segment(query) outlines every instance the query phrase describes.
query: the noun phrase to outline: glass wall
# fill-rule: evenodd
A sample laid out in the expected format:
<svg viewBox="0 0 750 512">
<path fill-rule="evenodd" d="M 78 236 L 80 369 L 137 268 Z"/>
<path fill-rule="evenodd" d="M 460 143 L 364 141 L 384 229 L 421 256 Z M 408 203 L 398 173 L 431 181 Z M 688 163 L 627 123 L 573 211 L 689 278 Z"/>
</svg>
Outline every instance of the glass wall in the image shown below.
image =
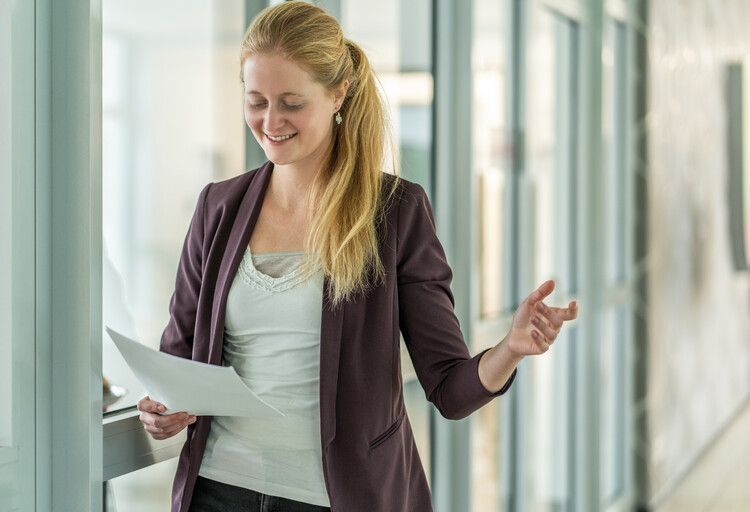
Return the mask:
<svg viewBox="0 0 750 512">
<path fill-rule="evenodd" d="M 513 258 L 513 247 L 507 243 L 512 227 L 513 199 L 511 195 L 512 163 L 514 150 L 509 124 L 510 116 L 507 102 L 510 96 L 510 78 L 509 59 L 511 52 L 512 27 L 509 19 L 512 13 L 511 1 L 473 0 L 471 67 L 472 71 L 472 145 L 471 149 L 472 165 L 471 179 L 477 183 L 478 208 L 473 209 L 478 225 L 477 247 L 473 248 L 479 260 L 478 299 L 479 309 L 477 323 L 485 325 L 485 336 L 471 336 L 471 352 L 476 354 L 502 338 L 507 322 L 503 322 L 503 313 L 508 314 L 511 282 L 507 277 Z M 474 512 L 501 510 L 501 491 L 504 478 L 501 461 L 508 458 L 501 445 L 501 400 L 495 400 L 473 415 L 471 426 L 471 505 Z"/>
<path fill-rule="evenodd" d="M 529 207 L 523 211 L 530 215 L 533 231 L 533 287 L 548 279 L 556 279 L 556 289 L 549 302 L 564 304 L 576 289 L 576 261 L 575 248 L 578 241 L 576 223 L 579 126 L 578 122 L 579 24 L 575 21 L 536 3 L 529 13 L 529 29 L 527 61 L 527 173 L 530 198 Z M 526 470 L 526 502 L 529 510 L 538 511 L 566 510 L 571 508 L 574 477 L 573 467 L 575 415 L 574 380 L 576 373 L 574 354 L 577 332 L 574 324 L 565 328 L 550 351 L 544 357 L 528 359 L 523 367 L 528 374 L 528 388 L 523 416 L 527 432 L 525 436 Z"/>
<path fill-rule="evenodd" d="M 156 349 L 168 318 L 168 310 L 181 248 L 199 193 L 206 184 L 238 175 L 245 170 L 245 126 L 242 103 L 243 93 L 239 77 L 239 47 L 246 27 L 244 3 L 231 0 L 195 1 L 169 0 L 156 3 L 143 0 L 103 1 L 103 324 Z M 110 510 L 142 512 L 168 510 L 176 458 L 109 481 L 105 503 Z M 109 385 L 105 390 L 105 409 L 115 411 L 135 404 L 145 393 L 106 334 L 103 338 L 103 371 Z"/>
<path fill-rule="evenodd" d="M 40 344 L 35 341 L 35 298 L 36 230 L 34 105 L 35 93 L 44 94 L 44 88 L 35 91 L 33 67 L 35 55 L 34 32 L 34 5 L 29 2 L 19 4 L 6 0 L 0 0 L 0 504 L 0 510 L 31 510 L 36 506 L 35 487 L 44 485 L 44 481 L 35 481 L 36 458 L 44 455 L 37 452 L 36 437 L 37 397 L 48 398 L 52 393 L 37 393 L 35 365 L 37 358 L 35 351 Z"/>
<path fill-rule="evenodd" d="M 2 1 L 0 5 L 0 148 L 5 148 L 0 155 L 0 238 L 4 241 L 12 240 L 12 159 L 11 92 L 11 23 L 10 2 Z M 12 445 L 12 337 L 12 290 L 11 286 L 12 274 L 11 243 L 4 242 L 0 246 L 0 447 L 8 447 Z"/>
<path fill-rule="evenodd" d="M 606 227 L 606 251 L 605 256 L 607 285 L 621 284 L 626 279 L 627 273 L 628 238 L 627 231 L 629 211 L 627 205 L 629 188 L 627 181 L 627 132 L 628 128 L 627 51 L 626 29 L 623 23 L 610 19 L 605 27 L 606 36 L 602 60 L 603 66 L 603 79 L 602 86 L 603 100 L 602 131 L 605 159 L 606 209 L 605 213 Z"/>
<path fill-rule="evenodd" d="M 200 191 L 207 183 L 232 177 L 244 171 L 245 133 L 238 59 L 239 47 L 245 28 L 243 3 L 230 0 L 149 2 L 143 0 L 103 1 L 103 295 L 103 324 L 156 348 L 168 318 L 168 305 L 172 294 L 180 250 Z M 123 395 L 109 409 L 134 405 L 144 392 L 127 368 L 108 336 L 104 336 L 104 376 Z"/>
<path fill-rule="evenodd" d="M 480 212 L 479 210 L 481 275 L 480 282 L 480 314 L 483 319 L 496 319 L 508 305 L 502 294 L 508 285 L 505 279 L 509 249 L 505 243 L 512 219 L 507 216 L 511 199 L 509 191 L 510 172 L 514 149 L 512 144 L 508 122 L 510 118 L 507 106 L 509 95 L 509 77 L 508 62 L 511 28 L 508 18 L 512 11 L 510 1 L 474 0 L 474 11 L 472 51 L 473 85 L 472 126 L 472 165 L 478 181 Z"/>
<path fill-rule="evenodd" d="M 602 509 L 622 499 L 628 484 L 628 426 L 629 382 L 631 326 L 631 308 L 622 290 L 627 290 L 631 269 L 628 256 L 632 247 L 629 226 L 631 188 L 629 184 L 628 159 L 629 94 L 627 86 L 628 70 L 627 31 L 623 21 L 608 18 L 604 28 L 602 63 L 602 133 L 604 156 L 605 220 L 604 261 L 605 286 L 609 292 L 602 325 L 602 337 L 600 345 L 601 412 L 600 435 L 600 497 Z"/>
<path fill-rule="evenodd" d="M 381 82 L 390 107 L 391 120 L 398 143 L 398 169 L 401 176 L 422 185 L 429 193 L 432 185 L 431 166 L 433 81 L 432 72 L 432 3 L 428 0 L 418 0 L 407 2 L 391 0 L 374 3 L 363 0 L 340 0 L 341 24 L 345 35 L 361 46 L 368 56 Z"/>
</svg>

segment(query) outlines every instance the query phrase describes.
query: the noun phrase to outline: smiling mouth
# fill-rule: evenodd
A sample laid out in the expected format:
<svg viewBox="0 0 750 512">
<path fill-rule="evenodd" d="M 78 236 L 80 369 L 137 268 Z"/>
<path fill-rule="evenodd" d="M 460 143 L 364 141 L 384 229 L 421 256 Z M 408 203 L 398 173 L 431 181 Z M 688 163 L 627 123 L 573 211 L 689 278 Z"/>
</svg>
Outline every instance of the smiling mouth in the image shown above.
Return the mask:
<svg viewBox="0 0 750 512">
<path fill-rule="evenodd" d="M 268 134 L 265 134 L 270 140 L 276 142 L 280 142 L 291 138 L 297 135 L 297 133 L 293 133 L 293 134 L 278 136 L 272 136 Z"/>
</svg>

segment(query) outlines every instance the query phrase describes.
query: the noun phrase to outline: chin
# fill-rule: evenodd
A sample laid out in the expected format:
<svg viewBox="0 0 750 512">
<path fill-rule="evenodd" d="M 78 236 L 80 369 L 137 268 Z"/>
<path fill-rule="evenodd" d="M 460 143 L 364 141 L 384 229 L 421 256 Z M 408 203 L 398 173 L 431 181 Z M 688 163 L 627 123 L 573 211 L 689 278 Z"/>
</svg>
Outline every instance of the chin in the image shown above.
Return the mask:
<svg viewBox="0 0 750 512">
<path fill-rule="evenodd" d="M 273 152 L 265 151 L 266 158 L 275 165 L 287 165 L 294 162 L 294 160 L 288 157 L 285 157 L 281 155 L 275 154 Z"/>
</svg>

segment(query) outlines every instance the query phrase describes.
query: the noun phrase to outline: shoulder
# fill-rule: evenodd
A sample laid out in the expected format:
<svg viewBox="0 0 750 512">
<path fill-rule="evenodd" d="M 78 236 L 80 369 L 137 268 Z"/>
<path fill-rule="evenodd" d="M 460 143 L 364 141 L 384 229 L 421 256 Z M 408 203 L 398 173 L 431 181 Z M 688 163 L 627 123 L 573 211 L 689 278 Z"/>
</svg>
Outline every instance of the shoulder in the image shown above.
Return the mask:
<svg viewBox="0 0 750 512">
<path fill-rule="evenodd" d="M 383 173 L 383 192 L 388 212 L 393 213 L 394 206 L 396 210 L 424 209 L 425 205 L 429 209 L 429 200 L 426 192 L 422 186 L 414 182 L 387 173 Z"/>
<path fill-rule="evenodd" d="M 396 224 L 401 229 L 410 224 L 416 222 L 421 224 L 430 225 L 434 224 L 432 209 L 427 193 L 421 185 L 402 178 L 388 174 L 384 174 L 383 181 L 383 190 L 385 206 L 384 210 L 390 224 Z"/>
</svg>

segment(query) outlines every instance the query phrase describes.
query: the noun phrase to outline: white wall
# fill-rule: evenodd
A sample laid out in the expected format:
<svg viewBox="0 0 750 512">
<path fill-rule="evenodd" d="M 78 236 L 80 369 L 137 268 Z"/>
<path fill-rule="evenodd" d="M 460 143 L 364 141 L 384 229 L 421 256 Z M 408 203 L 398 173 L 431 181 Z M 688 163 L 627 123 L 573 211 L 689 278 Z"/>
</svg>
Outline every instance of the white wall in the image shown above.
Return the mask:
<svg viewBox="0 0 750 512">
<path fill-rule="evenodd" d="M 11 424 L 12 420 L 12 383 L 11 320 L 12 316 L 11 285 L 11 202 L 12 198 L 11 163 L 12 148 L 11 143 L 11 90 L 10 86 L 11 74 L 11 0 L 0 0 L 0 242 L 0 295 L 0 446 L 10 446 L 12 442 Z"/>
<path fill-rule="evenodd" d="M 650 471 L 652 493 L 659 493 L 680 476 L 750 396 L 750 279 L 747 272 L 734 272 L 729 235 L 725 65 L 750 53 L 750 32 L 746 31 L 750 13 L 750 4 L 744 0 L 693 0 L 664 0 L 651 3 L 649 35 L 649 207 L 650 295 L 649 412 L 651 436 Z"/>
</svg>

